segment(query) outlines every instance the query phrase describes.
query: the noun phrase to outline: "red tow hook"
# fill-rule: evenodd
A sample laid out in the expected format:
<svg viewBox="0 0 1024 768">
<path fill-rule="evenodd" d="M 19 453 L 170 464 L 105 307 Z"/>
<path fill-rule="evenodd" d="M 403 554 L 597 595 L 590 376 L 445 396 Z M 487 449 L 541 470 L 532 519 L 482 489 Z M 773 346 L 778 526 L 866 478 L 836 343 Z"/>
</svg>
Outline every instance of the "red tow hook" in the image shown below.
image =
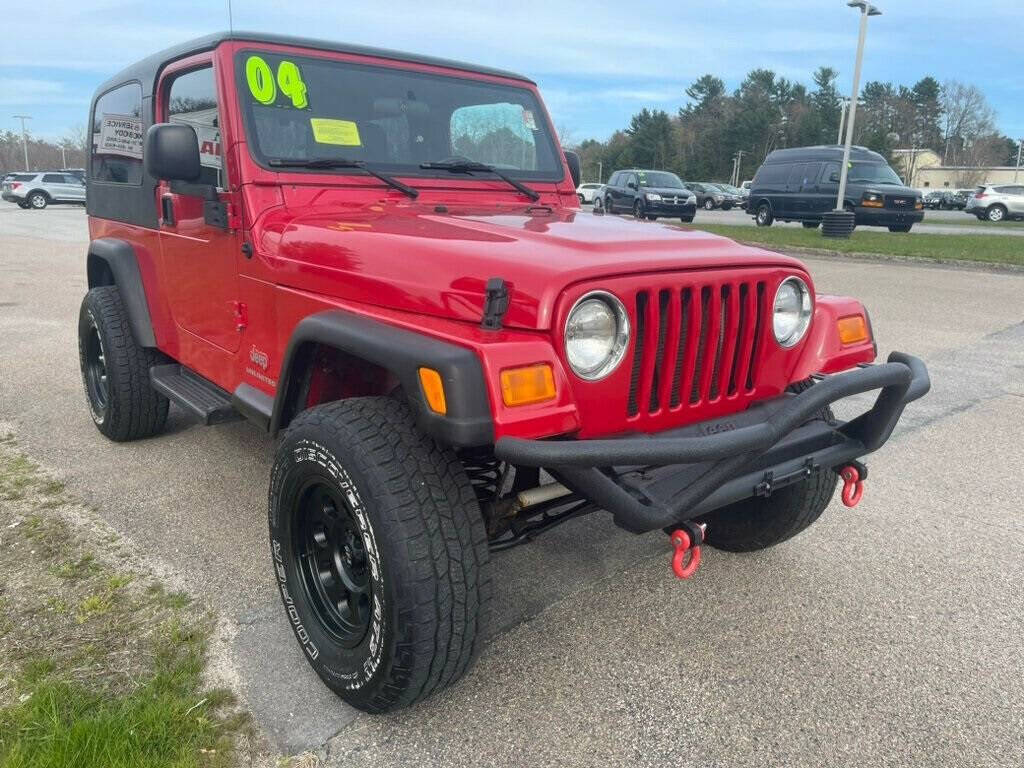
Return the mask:
<svg viewBox="0 0 1024 768">
<path fill-rule="evenodd" d="M 841 496 L 843 504 L 848 507 L 855 507 L 862 499 L 864 492 L 864 482 L 861 478 L 861 474 L 857 467 L 853 465 L 847 465 L 839 470 L 839 475 L 844 482 Z"/>
<path fill-rule="evenodd" d="M 678 529 L 672 532 L 670 539 L 675 551 L 672 560 L 672 569 L 678 579 L 686 579 L 691 577 L 699 567 L 701 560 L 701 544 L 704 538 L 705 524 L 689 526 L 694 534 L 691 539 L 691 533 L 683 529 Z"/>
</svg>

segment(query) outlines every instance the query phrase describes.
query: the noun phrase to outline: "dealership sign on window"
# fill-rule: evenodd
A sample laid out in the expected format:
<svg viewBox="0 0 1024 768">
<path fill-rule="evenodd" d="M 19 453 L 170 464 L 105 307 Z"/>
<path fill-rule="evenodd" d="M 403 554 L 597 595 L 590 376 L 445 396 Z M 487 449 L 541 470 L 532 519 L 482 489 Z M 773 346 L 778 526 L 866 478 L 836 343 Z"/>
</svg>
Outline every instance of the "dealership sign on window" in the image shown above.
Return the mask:
<svg viewBox="0 0 1024 768">
<path fill-rule="evenodd" d="M 141 118 L 127 115 L 105 114 L 102 120 L 97 150 L 97 154 L 117 155 L 141 159 L 143 154 L 143 127 Z"/>
</svg>

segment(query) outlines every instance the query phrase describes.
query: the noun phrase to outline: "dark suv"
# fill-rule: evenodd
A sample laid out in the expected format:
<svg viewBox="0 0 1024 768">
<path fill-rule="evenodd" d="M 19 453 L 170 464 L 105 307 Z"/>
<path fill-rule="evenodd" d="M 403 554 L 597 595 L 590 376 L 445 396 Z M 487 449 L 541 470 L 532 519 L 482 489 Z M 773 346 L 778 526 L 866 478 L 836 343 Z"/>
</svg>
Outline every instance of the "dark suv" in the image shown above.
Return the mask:
<svg viewBox="0 0 1024 768">
<path fill-rule="evenodd" d="M 838 146 L 815 146 L 772 151 L 758 170 L 752 184 L 748 210 L 753 214 L 758 226 L 770 226 L 775 219 L 786 221 L 800 221 L 808 228 L 818 227 L 824 213 L 836 208 L 843 148 Z M 924 215 L 921 195 L 915 190 L 905 186 L 881 155 L 862 147 L 852 147 L 850 155 L 850 165 L 844 199 L 844 208 L 855 213 L 857 225 L 886 226 L 893 232 L 909 232 L 913 224 L 921 221 Z"/>
<path fill-rule="evenodd" d="M 659 216 L 678 217 L 684 222 L 693 222 L 697 204 L 696 196 L 674 173 L 654 170 L 629 169 L 614 172 L 605 188 L 603 201 L 605 210 L 610 213 L 631 211 L 637 219 L 656 220 Z"/>
</svg>

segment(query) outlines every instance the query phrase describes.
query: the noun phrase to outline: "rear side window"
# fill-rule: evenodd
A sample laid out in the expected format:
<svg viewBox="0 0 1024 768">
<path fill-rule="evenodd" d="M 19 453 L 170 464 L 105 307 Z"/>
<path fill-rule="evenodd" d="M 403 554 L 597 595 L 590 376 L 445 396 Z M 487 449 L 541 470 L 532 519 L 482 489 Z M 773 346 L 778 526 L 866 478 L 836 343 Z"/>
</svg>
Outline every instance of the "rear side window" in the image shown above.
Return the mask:
<svg viewBox="0 0 1024 768">
<path fill-rule="evenodd" d="M 27 182 L 31 181 L 35 179 L 37 174 L 13 174 L 11 180 L 14 181 L 23 182 Z"/>
<path fill-rule="evenodd" d="M 42 183 L 54 184 L 65 183 L 65 178 L 63 174 L 44 174 L 42 179 Z"/>
<path fill-rule="evenodd" d="M 224 178 L 219 121 L 219 108 L 213 70 L 208 66 L 175 77 L 171 82 L 166 113 L 170 122 L 188 125 L 194 130 L 199 148 L 201 168 L 200 183 L 213 185 L 222 189 L 226 187 Z"/>
<path fill-rule="evenodd" d="M 94 181 L 137 185 L 141 183 L 142 171 L 143 129 L 141 84 L 129 83 L 107 92 L 96 101 L 93 113 L 91 167 L 91 175 Z"/>
<path fill-rule="evenodd" d="M 775 164 L 762 166 L 759 170 L 754 181 L 758 185 L 772 185 L 785 184 L 789 174 L 790 168 L 790 164 Z"/>
</svg>

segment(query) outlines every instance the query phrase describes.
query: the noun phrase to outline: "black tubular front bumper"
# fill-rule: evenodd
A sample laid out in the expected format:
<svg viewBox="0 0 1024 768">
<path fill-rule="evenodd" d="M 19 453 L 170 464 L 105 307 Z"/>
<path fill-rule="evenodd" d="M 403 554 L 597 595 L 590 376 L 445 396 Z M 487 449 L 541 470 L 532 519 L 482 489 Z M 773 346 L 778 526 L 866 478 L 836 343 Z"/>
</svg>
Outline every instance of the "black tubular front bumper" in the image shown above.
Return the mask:
<svg viewBox="0 0 1024 768">
<path fill-rule="evenodd" d="M 730 416 L 650 436 L 592 440 L 533 440 L 501 437 L 495 445 L 495 457 L 512 464 L 543 467 L 570 489 L 611 513 L 617 525 L 638 533 L 671 526 L 750 496 L 770 494 L 774 489 L 799 480 L 820 469 L 835 469 L 877 449 L 889 439 L 907 404 L 925 395 L 931 386 L 925 363 L 910 355 L 894 351 L 884 364 L 867 366 L 825 378 L 800 394 L 783 396 Z M 837 400 L 876 389 L 881 390 L 872 408 L 850 421 L 829 423 L 814 418 L 815 412 Z"/>
</svg>

